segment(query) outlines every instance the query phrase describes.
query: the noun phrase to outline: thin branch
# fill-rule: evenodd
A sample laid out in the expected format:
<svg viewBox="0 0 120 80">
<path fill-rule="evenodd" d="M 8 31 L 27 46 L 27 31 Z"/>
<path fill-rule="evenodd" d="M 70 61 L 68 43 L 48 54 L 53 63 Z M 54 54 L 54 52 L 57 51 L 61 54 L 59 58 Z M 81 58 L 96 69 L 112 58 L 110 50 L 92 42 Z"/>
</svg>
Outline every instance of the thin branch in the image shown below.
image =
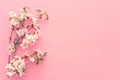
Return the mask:
<svg viewBox="0 0 120 80">
<path fill-rule="evenodd" d="M 12 26 L 12 30 L 9 37 L 9 43 L 11 43 L 13 31 L 14 31 L 14 26 Z"/>
</svg>

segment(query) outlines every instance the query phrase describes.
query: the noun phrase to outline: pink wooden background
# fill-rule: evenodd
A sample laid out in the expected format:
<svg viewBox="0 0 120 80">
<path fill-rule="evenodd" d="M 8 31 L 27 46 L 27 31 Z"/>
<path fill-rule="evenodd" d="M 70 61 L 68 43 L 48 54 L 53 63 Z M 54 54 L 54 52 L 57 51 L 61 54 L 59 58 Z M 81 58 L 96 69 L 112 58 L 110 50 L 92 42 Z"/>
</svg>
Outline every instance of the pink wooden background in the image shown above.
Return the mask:
<svg viewBox="0 0 120 80">
<path fill-rule="evenodd" d="M 8 13 L 11 9 L 12 10 L 18 11 L 20 7 L 26 5 L 30 6 L 32 10 L 39 9 L 39 8 L 48 11 L 50 18 L 48 22 L 43 25 L 42 30 L 42 36 L 40 44 L 42 49 L 48 51 L 49 55 L 42 63 L 38 65 L 30 64 L 29 65 L 27 73 L 24 77 L 18 78 L 10 78 L 10 80 L 120 80 L 120 0 L 0 0 L 0 80 L 9 80 L 6 76 L 5 66 L 7 63 L 7 49 L 9 31 L 8 24 Z"/>
</svg>

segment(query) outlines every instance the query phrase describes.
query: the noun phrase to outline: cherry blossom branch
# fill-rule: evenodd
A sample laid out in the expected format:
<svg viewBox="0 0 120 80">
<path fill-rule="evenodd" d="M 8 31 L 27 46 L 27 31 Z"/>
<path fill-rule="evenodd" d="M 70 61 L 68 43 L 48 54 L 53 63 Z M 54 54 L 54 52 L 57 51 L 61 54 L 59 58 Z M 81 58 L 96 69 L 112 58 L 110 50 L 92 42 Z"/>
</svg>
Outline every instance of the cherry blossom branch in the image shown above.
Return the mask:
<svg viewBox="0 0 120 80">
<path fill-rule="evenodd" d="M 39 26 L 40 27 L 38 23 L 38 19 L 37 18 L 38 18 L 42 20 L 48 20 L 48 13 L 47 15 L 46 11 L 38 10 L 37 11 L 39 15 L 37 16 L 39 17 L 36 18 L 29 12 L 30 8 L 28 7 L 23 7 L 21 10 L 21 14 L 18 15 L 16 12 L 12 11 L 8 14 L 10 14 L 10 24 L 12 29 L 10 35 L 9 39 L 8 52 L 9 56 L 8 54 L 8 63 L 6 67 L 6 68 L 8 72 L 7 71 L 7 76 L 11 76 L 17 74 L 20 76 L 22 76 L 26 70 L 27 64 L 29 64 L 31 62 L 36 62 L 34 63 L 39 64 L 40 60 L 41 62 L 47 54 L 47 52 L 41 52 L 41 51 L 36 49 L 32 54 L 27 53 L 27 55 L 26 53 L 23 57 L 21 56 L 17 56 L 16 53 L 18 49 L 18 47 L 21 47 L 22 49 L 29 48 L 29 46 L 34 44 L 39 39 L 40 35 L 40 30 Z M 29 25 L 28 23 L 26 28 L 25 26 L 25 21 L 29 19 L 31 19 L 31 21 Z M 32 29 L 34 29 L 34 31 L 32 32 L 29 31 Z M 13 31 L 15 34 L 14 38 L 13 36 Z M 27 63 L 25 59 L 29 60 L 28 61 Z"/>
</svg>

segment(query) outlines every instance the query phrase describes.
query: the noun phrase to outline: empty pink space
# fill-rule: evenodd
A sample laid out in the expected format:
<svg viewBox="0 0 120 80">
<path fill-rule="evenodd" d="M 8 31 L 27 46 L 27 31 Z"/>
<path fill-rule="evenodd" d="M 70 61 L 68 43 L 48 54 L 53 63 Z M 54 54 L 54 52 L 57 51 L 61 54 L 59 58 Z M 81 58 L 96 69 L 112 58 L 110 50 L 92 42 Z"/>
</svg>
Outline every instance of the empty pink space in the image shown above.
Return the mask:
<svg viewBox="0 0 120 80">
<path fill-rule="evenodd" d="M 118 0 L 0 0 L 0 80 L 120 80 L 120 1 Z M 23 77 L 17 78 L 13 77 L 11 78 L 7 78 L 6 73 L 5 66 L 7 63 L 8 56 L 7 52 L 8 38 L 10 31 L 8 27 L 9 19 L 8 13 L 10 10 L 14 10 L 18 12 L 19 8 L 20 8 L 25 5 L 26 5 L 30 7 L 33 12 L 36 9 L 42 9 L 47 11 L 49 15 L 49 21 L 42 25 L 41 29 L 42 33 L 42 36 L 39 44 L 41 49 L 48 51 L 48 55 L 44 61 L 38 65 L 33 64 L 29 64 L 27 71 L 27 75 L 26 73 Z"/>
</svg>

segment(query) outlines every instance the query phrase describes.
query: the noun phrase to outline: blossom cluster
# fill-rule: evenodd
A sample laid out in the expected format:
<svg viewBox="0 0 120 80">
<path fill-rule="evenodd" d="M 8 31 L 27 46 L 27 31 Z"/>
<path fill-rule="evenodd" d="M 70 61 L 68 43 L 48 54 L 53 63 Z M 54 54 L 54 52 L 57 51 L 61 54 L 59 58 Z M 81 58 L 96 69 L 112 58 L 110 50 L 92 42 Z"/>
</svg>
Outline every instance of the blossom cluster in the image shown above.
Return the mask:
<svg viewBox="0 0 120 80">
<path fill-rule="evenodd" d="M 8 70 L 7 75 L 7 76 L 11 76 L 17 73 L 19 76 L 22 76 L 26 69 L 26 65 L 24 59 L 23 59 L 19 56 L 14 56 L 14 58 L 9 62 L 11 63 L 7 64 L 6 69 Z"/>
<path fill-rule="evenodd" d="M 9 27 L 12 29 L 11 32 L 9 39 L 8 52 L 9 57 L 8 59 L 8 63 L 6 67 L 7 71 L 7 76 L 12 76 L 16 74 L 18 74 L 18 76 L 22 76 L 26 71 L 26 67 L 28 63 L 32 62 L 36 62 L 36 64 L 37 64 L 44 59 L 44 56 L 46 56 L 47 52 L 43 52 L 39 49 L 35 49 L 32 54 L 28 52 L 28 51 L 24 53 L 24 56 L 17 56 L 16 54 L 18 47 L 22 47 L 20 48 L 24 49 L 28 48 L 36 43 L 39 39 L 41 35 L 40 27 L 39 22 L 39 20 L 48 20 L 48 16 L 46 12 L 47 11 L 37 10 L 36 10 L 38 14 L 36 17 L 30 12 L 30 8 L 28 7 L 24 7 L 20 9 L 20 14 L 15 13 L 17 12 L 11 11 L 9 12 L 10 18 L 10 23 Z M 12 55 L 12 59 L 11 57 Z"/>
</svg>

